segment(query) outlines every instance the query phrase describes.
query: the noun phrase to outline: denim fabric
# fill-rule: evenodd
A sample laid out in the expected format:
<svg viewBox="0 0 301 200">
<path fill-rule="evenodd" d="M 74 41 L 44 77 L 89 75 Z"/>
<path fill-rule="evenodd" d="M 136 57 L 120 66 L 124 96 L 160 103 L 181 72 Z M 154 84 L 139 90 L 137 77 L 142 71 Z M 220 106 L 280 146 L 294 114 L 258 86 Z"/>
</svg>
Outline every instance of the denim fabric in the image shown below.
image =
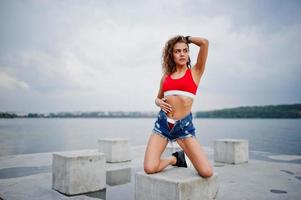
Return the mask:
<svg viewBox="0 0 301 200">
<path fill-rule="evenodd" d="M 192 115 L 191 113 L 183 118 L 179 120 L 177 120 L 172 129 L 169 128 L 167 120 L 167 116 L 165 112 L 161 109 L 160 111 L 154 125 L 153 132 L 165 138 L 169 141 L 174 141 L 177 139 L 183 139 L 189 137 L 195 137 L 195 128 L 192 122 Z"/>
</svg>

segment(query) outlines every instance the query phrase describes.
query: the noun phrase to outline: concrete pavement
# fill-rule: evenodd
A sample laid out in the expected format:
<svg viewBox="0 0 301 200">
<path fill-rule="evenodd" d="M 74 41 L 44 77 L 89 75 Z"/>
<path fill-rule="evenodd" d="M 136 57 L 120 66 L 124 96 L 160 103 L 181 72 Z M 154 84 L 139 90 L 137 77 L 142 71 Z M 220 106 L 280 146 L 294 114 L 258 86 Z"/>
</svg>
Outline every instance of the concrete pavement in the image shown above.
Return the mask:
<svg viewBox="0 0 301 200">
<path fill-rule="evenodd" d="M 51 171 L 52 153 L 27 154 L 23 155 L 7 156 L 0 157 L 0 198 L 7 200 L 40 200 L 81 199 L 79 200 L 102 199 L 114 200 L 121 199 L 134 199 L 134 189 L 135 173 L 143 170 L 143 160 L 145 145 L 131 147 L 132 157 L 132 161 L 119 163 L 106 163 L 107 177 L 111 178 L 107 183 L 107 189 L 94 193 L 71 196 L 66 196 L 51 189 Z M 295 155 L 279 155 L 261 154 L 257 152 L 250 152 L 251 155 L 248 163 L 235 165 L 231 165 L 220 163 L 213 163 L 213 149 L 205 146 L 205 150 L 214 167 L 214 171 L 218 173 L 220 185 L 217 199 L 227 200 L 244 199 L 301 199 L 301 156 Z M 254 159 L 255 156 L 260 159 Z"/>
</svg>

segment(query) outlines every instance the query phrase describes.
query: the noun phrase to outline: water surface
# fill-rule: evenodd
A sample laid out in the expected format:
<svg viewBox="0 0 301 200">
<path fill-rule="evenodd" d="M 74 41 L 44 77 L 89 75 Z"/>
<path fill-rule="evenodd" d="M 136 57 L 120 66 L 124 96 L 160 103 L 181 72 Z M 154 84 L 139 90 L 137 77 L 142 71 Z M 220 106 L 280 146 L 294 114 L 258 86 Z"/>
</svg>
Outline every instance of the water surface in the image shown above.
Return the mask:
<svg viewBox="0 0 301 200">
<path fill-rule="evenodd" d="M 0 156 L 9 155 L 45 152 L 97 148 L 97 139 L 107 137 L 116 137 L 129 138 L 131 145 L 141 145 L 146 144 L 154 123 L 154 119 L 150 118 L 140 118 L 136 119 L 130 118 L 115 118 L 111 119 L 95 118 L 81 118 L 23 119 L 0 119 Z M 197 137 L 202 145 L 213 147 L 213 142 L 215 139 L 228 138 L 239 138 L 249 140 L 249 148 L 253 151 L 260 151 L 283 154 L 294 154 L 301 155 L 301 119 L 194 119 L 194 123 L 197 131 Z"/>
</svg>

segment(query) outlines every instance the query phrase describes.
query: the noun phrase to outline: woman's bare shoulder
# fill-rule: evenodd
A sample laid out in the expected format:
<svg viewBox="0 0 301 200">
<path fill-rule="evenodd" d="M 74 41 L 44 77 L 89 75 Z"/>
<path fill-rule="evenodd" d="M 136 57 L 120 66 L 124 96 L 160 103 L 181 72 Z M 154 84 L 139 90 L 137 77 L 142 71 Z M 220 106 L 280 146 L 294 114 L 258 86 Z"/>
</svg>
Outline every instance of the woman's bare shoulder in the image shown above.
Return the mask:
<svg viewBox="0 0 301 200">
<path fill-rule="evenodd" d="M 168 75 L 165 73 L 163 73 L 161 80 L 162 83 L 166 78 Z"/>
</svg>

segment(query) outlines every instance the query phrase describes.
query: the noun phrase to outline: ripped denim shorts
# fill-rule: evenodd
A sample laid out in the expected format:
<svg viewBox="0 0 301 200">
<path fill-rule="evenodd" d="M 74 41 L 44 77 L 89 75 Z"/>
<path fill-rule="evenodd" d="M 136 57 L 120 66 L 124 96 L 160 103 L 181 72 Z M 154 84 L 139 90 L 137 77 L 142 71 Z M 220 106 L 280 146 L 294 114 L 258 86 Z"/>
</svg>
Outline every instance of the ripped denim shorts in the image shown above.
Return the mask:
<svg viewBox="0 0 301 200">
<path fill-rule="evenodd" d="M 174 141 L 177 139 L 182 139 L 190 137 L 195 137 L 195 128 L 192 122 L 192 115 L 191 113 L 181 119 L 176 121 L 171 129 L 168 122 L 168 118 L 166 114 L 163 110 L 160 110 L 157 119 L 154 124 L 153 133 L 157 134 L 163 137 L 169 141 Z"/>
</svg>

